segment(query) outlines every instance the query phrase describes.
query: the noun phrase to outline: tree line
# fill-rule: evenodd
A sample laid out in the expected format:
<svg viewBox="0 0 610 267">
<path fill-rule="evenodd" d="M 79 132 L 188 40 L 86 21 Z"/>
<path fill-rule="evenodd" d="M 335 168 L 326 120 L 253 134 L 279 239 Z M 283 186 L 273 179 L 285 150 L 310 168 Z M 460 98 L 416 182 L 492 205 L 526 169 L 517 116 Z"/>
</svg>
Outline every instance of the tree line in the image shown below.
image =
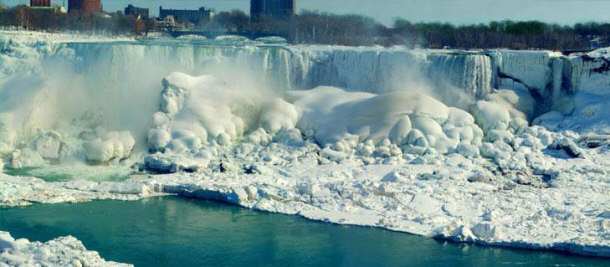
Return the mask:
<svg viewBox="0 0 610 267">
<path fill-rule="evenodd" d="M 502 48 L 517 49 L 582 50 L 610 46 L 610 24 L 593 22 L 570 25 L 551 24 L 538 21 L 496 21 L 485 24 L 459 25 L 434 22 L 420 22 L 414 23 L 404 19 L 396 19 L 391 26 L 384 25 L 367 16 L 357 15 L 340 15 L 308 11 L 304 11 L 288 20 L 279 20 L 263 16 L 253 21 L 245 12 L 238 10 L 218 12 L 211 22 L 199 26 L 199 30 L 231 33 L 252 32 L 286 37 L 291 43 L 302 44 L 358 45 L 380 45 L 384 46 L 403 45 L 410 47 L 436 48 L 477 49 Z M 119 13 L 87 13 L 71 12 L 67 14 L 56 12 L 43 12 L 23 6 L 4 8 L 0 7 L 0 27 L 14 27 L 32 30 L 98 32 L 113 34 L 145 34 L 156 30 L 155 21 L 151 19 L 138 19 Z"/>
<path fill-rule="evenodd" d="M 342 15 L 305 11 L 295 16 L 289 21 L 281 21 L 265 18 L 257 22 L 248 21 L 246 14 L 240 11 L 222 12 L 217 16 L 215 23 L 223 26 L 230 30 L 241 30 L 246 29 L 262 31 L 271 31 L 275 30 L 283 33 L 292 43 L 307 44 L 367 45 L 380 45 L 384 46 L 403 45 L 410 47 L 436 48 L 477 49 L 506 48 L 513 49 L 583 50 L 610 46 L 610 23 L 603 23 L 591 22 L 572 25 L 563 25 L 546 23 L 538 21 L 495 21 L 487 24 L 455 25 L 449 23 L 429 22 L 422 22 L 414 23 L 404 19 L 396 19 L 392 25 L 388 27 L 367 16 L 357 15 Z"/>
<path fill-rule="evenodd" d="M 151 20 L 139 20 L 131 16 L 127 16 L 120 12 L 108 14 L 96 13 L 87 13 L 75 12 L 63 13 L 49 9 L 32 9 L 23 5 L 9 8 L 0 6 L 0 27 L 53 32 L 67 31 L 117 35 L 144 34 L 155 30 L 155 23 Z"/>
</svg>

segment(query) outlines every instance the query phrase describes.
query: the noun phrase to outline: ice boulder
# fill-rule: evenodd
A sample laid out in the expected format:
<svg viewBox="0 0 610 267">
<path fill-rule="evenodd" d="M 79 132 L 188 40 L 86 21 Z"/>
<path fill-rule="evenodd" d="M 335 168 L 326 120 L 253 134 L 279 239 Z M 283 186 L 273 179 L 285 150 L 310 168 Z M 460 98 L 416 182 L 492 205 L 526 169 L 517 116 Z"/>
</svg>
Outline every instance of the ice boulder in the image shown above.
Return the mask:
<svg viewBox="0 0 610 267">
<path fill-rule="evenodd" d="M 39 136 L 34 142 L 34 146 L 36 150 L 42 157 L 46 159 L 50 159 L 54 160 L 59 159 L 60 155 L 61 145 L 62 145 L 61 140 L 61 135 L 55 132 L 47 132 L 49 133 L 39 135 Z"/>
<path fill-rule="evenodd" d="M 275 98 L 264 104 L 262 110 L 260 118 L 260 123 L 263 129 L 264 129 L 269 133 L 274 134 L 283 129 L 289 130 L 295 128 L 297 120 L 299 115 L 297 111 L 293 105 L 279 98 Z"/>
<path fill-rule="evenodd" d="M 481 100 L 474 103 L 471 109 L 471 112 L 475 119 L 477 124 L 482 128 L 485 133 L 486 133 L 492 130 L 504 130 L 508 129 L 511 120 L 510 113 L 505 108 L 498 104 L 493 102 L 485 101 Z"/>
<path fill-rule="evenodd" d="M 85 156 L 88 161 L 94 163 L 105 163 L 114 160 L 121 160 L 129 157 L 135 145 L 135 140 L 129 132 L 109 132 L 103 134 L 99 137 L 84 143 L 83 146 Z"/>
<path fill-rule="evenodd" d="M 243 133 L 247 117 L 252 116 L 254 112 L 247 112 L 254 110 L 255 102 L 246 94 L 242 94 L 235 88 L 228 84 L 209 76 L 194 77 L 184 74 L 175 72 L 163 79 L 163 89 L 161 100 L 161 111 L 169 118 L 165 123 L 159 122 L 156 128 L 166 130 L 173 138 L 177 135 L 182 135 L 187 132 L 205 141 L 215 139 L 222 133 L 228 134 L 231 138 L 235 138 Z"/>
<path fill-rule="evenodd" d="M 476 146 L 468 144 L 459 144 L 456 150 L 457 152 L 458 153 L 467 158 L 475 158 L 479 156 L 480 155 L 479 148 Z"/>
<path fill-rule="evenodd" d="M 33 150 L 27 147 L 22 148 L 13 150 L 8 156 L 7 159 L 8 167 L 13 169 L 17 169 L 25 167 L 32 167 L 43 166 L 45 163 L 45 161 L 40 154 Z"/>
</svg>

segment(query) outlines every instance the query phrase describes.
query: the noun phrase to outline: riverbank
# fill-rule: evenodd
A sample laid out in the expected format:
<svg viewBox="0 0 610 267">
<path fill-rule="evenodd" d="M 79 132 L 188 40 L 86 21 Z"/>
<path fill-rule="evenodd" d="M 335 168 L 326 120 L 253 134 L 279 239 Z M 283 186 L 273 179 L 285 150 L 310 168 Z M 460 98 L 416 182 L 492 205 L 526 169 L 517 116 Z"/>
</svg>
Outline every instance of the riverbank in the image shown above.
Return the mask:
<svg viewBox="0 0 610 267">
<path fill-rule="evenodd" d="M 573 256 L 560 253 L 501 248 L 448 242 L 376 228 L 340 225 L 308 220 L 301 217 L 258 211 L 215 202 L 167 196 L 148 198 L 136 201 L 101 200 L 75 204 L 37 204 L 30 207 L 5 208 L 1 210 L 6 216 L 0 218 L 0 225 L 15 236 L 44 241 L 52 239 L 59 235 L 72 235 L 80 240 L 88 248 L 96 251 L 107 260 L 132 263 L 136 266 L 242 266 L 246 265 L 269 266 L 339 266 L 343 265 L 392 266 L 410 265 L 419 266 L 462 266 L 507 264 L 512 265 L 518 264 L 533 265 L 539 264 L 598 265 L 606 262 L 602 258 Z"/>
<path fill-rule="evenodd" d="M 119 182 L 74 181 L 47 183 L 40 179 L 0 175 L 0 204 L 7 206 L 25 205 L 32 203 L 78 202 L 99 199 L 135 200 L 143 197 L 170 194 L 191 198 L 220 201 L 258 210 L 299 215 L 309 219 L 336 223 L 379 227 L 397 231 L 464 242 L 535 249 L 566 251 L 575 254 L 606 257 L 610 255 L 610 245 L 607 234 L 609 227 L 607 192 L 609 183 L 605 171 L 607 152 L 597 155 L 590 153 L 590 163 L 563 159 L 548 159 L 560 174 L 547 186 L 524 183 L 519 185 L 509 180 L 483 176 L 486 171 L 484 162 L 479 164 L 460 156 L 437 157 L 426 159 L 436 163 L 416 165 L 375 164 L 365 166 L 352 162 L 317 164 L 316 152 L 304 155 L 299 164 L 288 170 L 267 165 L 259 166 L 261 173 L 248 175 L 228 173 L 150 175 Z"/>
</svg>

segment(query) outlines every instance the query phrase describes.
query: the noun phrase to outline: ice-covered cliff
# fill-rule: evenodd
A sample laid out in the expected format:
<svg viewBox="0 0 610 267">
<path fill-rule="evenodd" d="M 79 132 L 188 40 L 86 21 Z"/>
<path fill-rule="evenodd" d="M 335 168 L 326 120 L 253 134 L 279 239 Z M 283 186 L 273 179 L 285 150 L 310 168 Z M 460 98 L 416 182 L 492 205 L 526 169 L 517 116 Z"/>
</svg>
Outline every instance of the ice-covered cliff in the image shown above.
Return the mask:
<svg viewBox="0 0 610 267">
<path fill-rule="evenodd" d="M 16 40 L 8 38 L 0 40 L 1 53 L 0 94 L 8 95 L 2 99 L 2 135 L 0 147 L 5 155 L 21 143 L 36 143 L 30 146 L 45 158 L 57 159 L 62 154 L 92 154 L 86 151 L 77 152 L 81 142 L 108 142 L 106 150 L 99 145 L 82 145 L 97 151 L 104 151 L 105 155 L 90 158 L 112 159 L 114 154 L 130 154 L 109 149 L 112 142 L 130 148 L 134 145 L 104 139 L 108 131 L 130 131 L 135 139 L 135 149 L 145 150 L 148 130 L 152 122 L 151 114 L 157 110 L 162 88 L 158 83 L 170 72 L 179 72 L 195 76 L 210 75 L 232 83 L 241 90 L 262 91 L 272 97 L 282 97 L 290 90 L 310 89 L 319 86 L 334 86 L 349 91 L 363 91 L 375 94 L 383 94 L 391 92 L 420 93 L 434 97 L 447 105 L 468 110 L 475 101 L 484 100 L 504 105 L 515 116 L 531 121 L 544 114 L 537 122 L 559 128 L 569 128 L 590 131 L 594 123 L 583 124 L 577 118 L 568 125 L 559 125 L 559 120 L 576 112 L 587 117 L 588 121 L 600 121 L 604 114 L 591 109 L 587 95 L 597 95 L 599 100 L 609 94 L 610 78 L 606 50 L 583 55 L 567 56 L 545 51 L 481 51 L 411 50 L 403 48 L 270 45 L 252 42 L 243 43 L 211 42 L 203 43 L 163 40 L 85 42 L 54 42 L 46 40 Z M 47 131 L 55 131 L 61 124 L 65 129 L 58 134 L 72 135 L 73 142 L 64 142 L 59 146 Z M 25 152 L 13 157 L 37 158 L 36 153 Z M 72 131 L 65 130 L 68 121 L 80 120 L 78 127 L 71 123 Z M 594 126 L 597 131 L 607 131 L 602 121 Z M 86 127 L 91 134 L 82 134 Z"/>
<path fill-rule="evenodd" d="M 233 76 L 238 72 L 240 76 L 249 75 L 281 92 L 290 89 L 307 89 L 322 85 L 339 87 L 350 90 L 377 93 L 406 90 L 419 86 L 451 102 L 453 94 L 447 97 L 447 91 L 459 90 L 468 96 L 480 99 L 496 89 L 524 90 L 530 92 L 539 102 L 541 112 L 551 110 L 564 94 L 573 94 L 580 91 L 590 91 L 603 92 L 608 86 L 607 62 L 604 56 L 588 55 L 564 56 L 558 53 L 543 51 L 515 51 L 503 50 L 472 52 L 437 50 L 411 50 L 398 47 L 393 48 L 369 47 L 363 48 L 324 46 L 282 46 L 255 44 L 234 46 L 220 45 L 209 45 L 175 44 L 171 42 L 149 42 L 143 41 L 120 43 L 70 43 L 58 51 L 71 51 L 79 61 L 78 69 L 85 73 L 101 73 L 109 83 L 118 78 L 132 89 L 134 85 L 141 86 L 143 73 L 157 81 L 173 70 L 193 75 L 209 74 Z M 125 81 L 126 76 L 134 79 Z M 56 52 L 63 58 L 63 53 Z"/>
</svg>

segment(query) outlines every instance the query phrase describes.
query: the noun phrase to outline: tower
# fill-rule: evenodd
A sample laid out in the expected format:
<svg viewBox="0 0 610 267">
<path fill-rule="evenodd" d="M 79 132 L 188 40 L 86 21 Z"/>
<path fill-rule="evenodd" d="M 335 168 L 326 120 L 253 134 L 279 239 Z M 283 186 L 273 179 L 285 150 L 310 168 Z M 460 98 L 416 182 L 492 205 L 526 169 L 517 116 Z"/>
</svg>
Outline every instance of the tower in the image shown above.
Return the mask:
<svg viewBox="0 0 610 267">
<path fill-rule="evenodd" d="M 50 7 L 51 5 L 51 0 L 30 0 L 30 6 L 33 7 Z"/>
<path fill-rule="evenodd" d="M 84 13 L 95 12 L 100 12 L 101 10 L 101 0 L 69 0 L 68 3 L 68 8 L 69 12 L 72 12 L 73 10 L 77 10 Z"/>
<path fill-rule="evenodd" d="M 288 20 L 295 14 L 296 0 L 251 0 L 250 14 L 253 20 L 258 20 L 262 16 L 268 16 L 280 20 Z"/>
</svg>

